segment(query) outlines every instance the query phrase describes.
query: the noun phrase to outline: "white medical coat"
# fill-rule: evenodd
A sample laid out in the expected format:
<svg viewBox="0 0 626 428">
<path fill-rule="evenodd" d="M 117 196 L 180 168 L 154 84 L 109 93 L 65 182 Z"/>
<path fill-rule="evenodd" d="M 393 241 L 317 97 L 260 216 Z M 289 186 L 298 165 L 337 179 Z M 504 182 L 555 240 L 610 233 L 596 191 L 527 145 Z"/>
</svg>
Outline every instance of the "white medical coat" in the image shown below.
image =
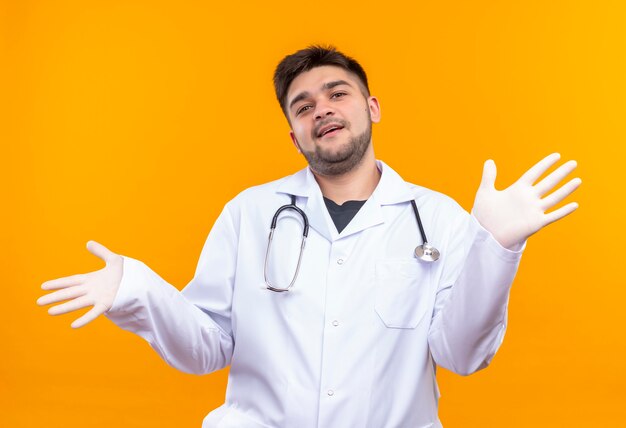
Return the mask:
<svg viewBox="0 0 626 428">
<path fill-rule="evenodd" d="M 449 197 L 406 182 L 381 160 L 376 163 L 383 174 L 374 192 L 343 231 L 338 234 L 313 175 L 308 168 L 282 179 L 245 190 L 226 205 L 206 240 L 194 278 L 181 293 L 142 263 L 125 256 L 123 278 L 115 300 L 107 315 L 114 323 L 145 338 L 167 363 L 185 372 L 203 374 L 231 365 L 225 403 L 206 417 L 202 428 L 259 428 L 264 427 L 333 428 L 412 428 L 441 427 L 437 413 L 439 393 L 435 376 L 436 364 L 465 376 L 488 365 L 504 338 L 509 290 L 522 254 L 504 249 L 476 220 Z M 290 202 L 290 194 L 309 217 L 310 229 L 297 282 L 289 292 L 277 293 L 264 288 L 264 264 L 271 218 L 279 207 Z M 294 274 L 304 224 L 294 211 L 285 211 L 279 220 L 269 263 L 270 282 L 285 288 Z M 415 198 L 428 240 L 442 252 L 439 260 L 430 264 L 419 261 L 412 253 L 422 241 L 410 203 Z"/>
</svg>

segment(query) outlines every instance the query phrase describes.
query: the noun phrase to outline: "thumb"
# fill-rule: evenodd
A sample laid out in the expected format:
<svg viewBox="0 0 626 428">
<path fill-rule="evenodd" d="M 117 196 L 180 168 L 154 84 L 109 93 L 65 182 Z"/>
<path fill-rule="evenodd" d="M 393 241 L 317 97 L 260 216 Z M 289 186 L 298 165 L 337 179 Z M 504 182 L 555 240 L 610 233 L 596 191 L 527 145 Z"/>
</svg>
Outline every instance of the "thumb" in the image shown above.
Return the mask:
<svg viewBox="0 0 626 428">
<path fill-rule="evenodd" d="M 497 172 L 496 166 L 494 160 L 488 159 L 484 164 L 482 177 L 480 185 L 481 188 L 487 188 L 491 189 L 495 188 L 495 183 Z"/>
<path fill-rule="evenodd" d="M 94 255 L 100 258 L 108 263 L 114 259 L 117 255 L 109 250 L 104 246 L 96 241 L 90 240 L 87 244 L 87 249 Z"/>
</svg>

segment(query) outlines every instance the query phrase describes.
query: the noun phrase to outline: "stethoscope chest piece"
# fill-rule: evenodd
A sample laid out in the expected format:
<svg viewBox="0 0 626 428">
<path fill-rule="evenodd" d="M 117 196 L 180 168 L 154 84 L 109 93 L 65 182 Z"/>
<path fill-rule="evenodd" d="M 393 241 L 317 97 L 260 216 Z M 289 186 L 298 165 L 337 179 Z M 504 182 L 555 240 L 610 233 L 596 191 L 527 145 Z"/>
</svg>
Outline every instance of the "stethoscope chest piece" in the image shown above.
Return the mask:
<svg viewBox="0 0 626 428">
<path fill-rule="evenodd" d="M 414 250 L 415 257 L 424 262 L 433 262 L 439 259 L 441 253 L 435 248 L 426 242 L 422 245 L 420 245 Z"/>
</svg>

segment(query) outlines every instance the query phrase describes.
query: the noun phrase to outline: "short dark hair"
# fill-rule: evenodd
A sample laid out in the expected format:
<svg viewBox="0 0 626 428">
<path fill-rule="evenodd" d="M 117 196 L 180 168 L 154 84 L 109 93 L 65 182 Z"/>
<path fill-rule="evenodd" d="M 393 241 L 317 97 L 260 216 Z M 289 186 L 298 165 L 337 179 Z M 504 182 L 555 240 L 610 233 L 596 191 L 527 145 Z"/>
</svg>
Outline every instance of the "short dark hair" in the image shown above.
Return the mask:
<svg viewBox="0 0 626 428">
<path fill-rule="evenodd" d="M 285 57 L 278 65 L 275 71 L 273 80 L 276 94 L 279 103 L 284 114 L 288 119 L 287 98 L 287 94 L 289 87 L 294 79 L 299 75 L 316 67 L 328 65 L 340 67 L 355 75 L 363 86 L 365 96 L 369 96 L 369 90 L 367 78 L 365 71 L 357 61 L 340 52 L 333 46 L 312 45 Z"/>
</svg>

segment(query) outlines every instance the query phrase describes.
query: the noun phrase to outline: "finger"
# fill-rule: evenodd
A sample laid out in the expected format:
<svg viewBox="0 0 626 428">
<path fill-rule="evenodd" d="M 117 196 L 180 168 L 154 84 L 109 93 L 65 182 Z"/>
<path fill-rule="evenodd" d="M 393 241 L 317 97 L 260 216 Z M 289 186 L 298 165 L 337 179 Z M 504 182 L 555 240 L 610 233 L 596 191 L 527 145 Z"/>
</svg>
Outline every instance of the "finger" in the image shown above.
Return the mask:
<svg viewBox="0 0 626 428">
<path fill-rule="evenodd" d="M 550 213 L 544 215 L 544 227 L 570 214 L 578 208 L 578 203 L 572 202 Z"/>
<path fill-rule="evenodd" d="M 81 285 L 85 278 L 83 274 L 74 275 L 44 282 L 41 286 L 42 289 L 47 290 L 52 290 L 64 288 L 72 286 Z"/>
<path fill-rule="evenodd" d="M 65 303 L 55 306 L 51 307 L 47 312 L 51 315 L 59 315 L 63 314 L 83 308 L 91 305 L 92 303 L 91 299 L 90 299 L 85 296 L 81 296 Z"/>
<path fill-rule="evenodd" d="M 90 252 L 103 260 L 107 263 L 113 260 L 117 255 L 98 242 L 92 240 L 87 243 L 87 248 Z"/>
<path fill-rule="evenodd" d="M 85 288 L 77 286 L 65 288 L 41 297 L 37 300 L 37 304 L 41 306 L 50 304 L 65 300 L 73 299 L 81 296 L 86 293 Z"/>
<path fill-rule="evenodd" d="M 96 303 L 93 308 L 83 315 L 72 322 L 71 327 L 76 329 L 82 327 L 95 319 L 107 311 L 107 307 L 101 304 Z"/>
<path fill-rule="evenodd" d="M 562 165 L 539 182 L 534 186 L 539 195 L 542 196 L 552 190 L 555 186 L 575 169 L 577 165 L 576 161 L 571 160 Z"/>
<path fill-rule="evenodd" d="M 494 161 L 490 159 L 484 163 L 482 177 L 480 185 L 481 188 L 487 188 L 491 189 L 495 188 L 495 182 L 497 174 L 497 169 Z"/>
<path fill-rule="evenodd" d="M 583 181 L 579 178 L 574 178 L 551 194 L 541 200 L 543 210 L 545 211 L 549 209 L 560 202 L 568 196 L 578 188 Z"/>
<path fill-rule="evenodd" d="M 523 174 L 519 181 L 525 182 L 531 185 L 542 175 L 555 163 L 560 159 L 560 154 L 556 153 L 553 153 L 540 161 Z"/>
</svg>

